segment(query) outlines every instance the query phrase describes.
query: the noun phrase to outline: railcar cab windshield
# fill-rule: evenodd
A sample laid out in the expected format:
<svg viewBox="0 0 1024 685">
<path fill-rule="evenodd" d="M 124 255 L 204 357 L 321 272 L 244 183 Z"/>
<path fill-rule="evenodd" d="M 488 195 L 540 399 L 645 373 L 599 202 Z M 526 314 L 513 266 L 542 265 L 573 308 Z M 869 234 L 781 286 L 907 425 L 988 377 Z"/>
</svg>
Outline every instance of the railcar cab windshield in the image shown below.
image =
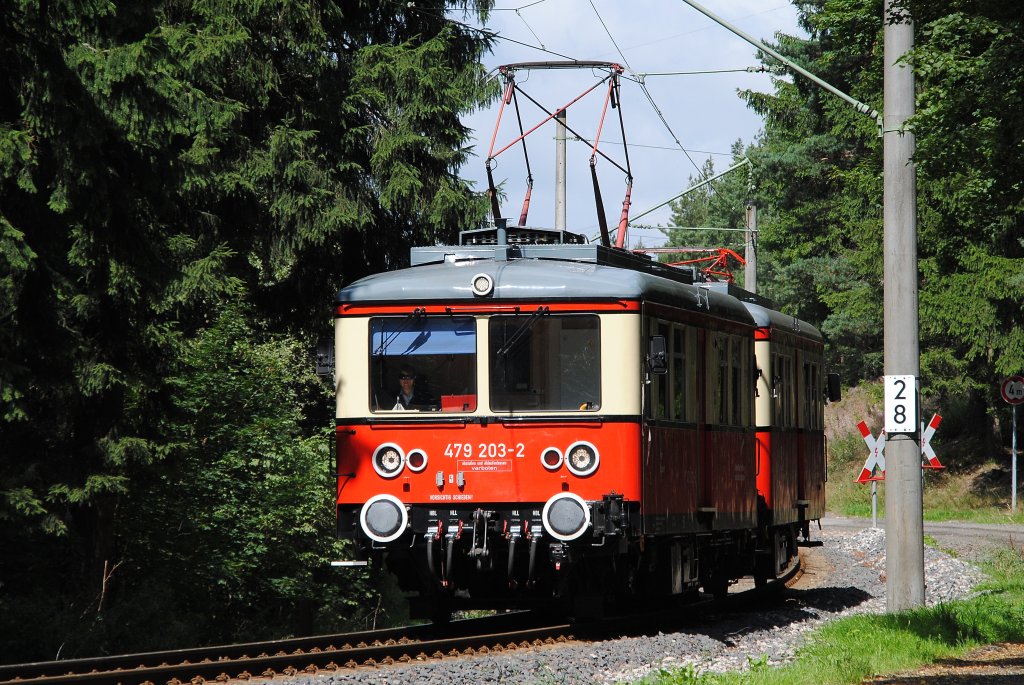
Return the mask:
<svg viewBox="0 0 1024 685">
<path fill-rule="evenodd" d="M 596 411 L 601 405 L 601 371 L 600 319 L 597 315 L 577 314 L 554 315 L 540 309 L 528 316 L 493 316 L 489 322 L 490 407 L 494 411 Z"/>
<path fill-rule="evenodd" d="M 471 317 L 379 317 L 370 319 L 370 404 L 372 411 L 419 411 L 474 412 L 477 405 L 476 373 L 477 357 L 477 341 L 475 320 Z"/>
<path fill-rule="evenodd" d="M 436 316 L 374 317 L 370 319 L 369 373 L 370 408 L 375 414 L 409 411 L 475 413 L 479 404 L 493 412 L 597 411 L 601 405 L 601 320 L 596 314 L 553 314 L 540 307 L 534 312 L 492 316 L 484 321 L 468 316 Z M 481 398 L 477 385 L 478 353 L 487 355 L 487 399 Z M 477 324 L 486 325 L 487 343 L 479 340 Z"/>
</svg>

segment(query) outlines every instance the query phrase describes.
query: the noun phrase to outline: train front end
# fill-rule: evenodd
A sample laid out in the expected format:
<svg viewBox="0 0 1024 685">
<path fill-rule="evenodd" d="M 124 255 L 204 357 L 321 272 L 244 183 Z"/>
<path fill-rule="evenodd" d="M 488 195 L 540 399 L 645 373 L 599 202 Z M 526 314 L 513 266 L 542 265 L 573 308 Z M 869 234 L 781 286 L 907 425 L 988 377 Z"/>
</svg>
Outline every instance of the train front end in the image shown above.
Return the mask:
<svg viewBox="0 0 1024 685">
<path fill-rule="evenodd" d="M 418 257 L 425 264 L 364 279 L 340 291 L 336 308 L 337 460 L 337 506 L 339 534 L 354 541 L 359 555 L 383 560 L 405 590 L 418 592 L 413 614 L 439 617 L 456 607 L 525 606 L 563 596 L 588 560 L 617 553 L 638 532 L 640 489 L 640 304 L 613 294 L 623 288 L 607 279 L 618 270 L 584 262 L 494 257 L 490 250 L 432 248 Z"/>
</svg>

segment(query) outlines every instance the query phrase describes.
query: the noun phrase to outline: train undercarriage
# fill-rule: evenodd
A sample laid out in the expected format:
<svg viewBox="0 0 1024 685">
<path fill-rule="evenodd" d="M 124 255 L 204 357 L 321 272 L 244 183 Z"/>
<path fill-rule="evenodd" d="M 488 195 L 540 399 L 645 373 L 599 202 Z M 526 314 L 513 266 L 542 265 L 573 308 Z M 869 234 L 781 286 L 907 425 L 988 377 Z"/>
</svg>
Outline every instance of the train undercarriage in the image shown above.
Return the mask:
<svg viewBox="0 0 1024 685">
<path fill-rule="evenodd" d="M 519 509 L 483 508 L 442 510 L 412 507 L 408 529 L 401 539 L 385 547 L 361 537 L 361 556 L 382 565 L 397 578 L 400 588 L 410 595 L 410 616 L 446 622 L 454 610 L 487 609 L 533 609 L 579 620 L 647 608 L 664 608 L 669 601 L 682 607 L 703 592 L 720 598 L 737 579 L 751 575 L 759 586 L 783 573 L 797 555 L 798 534 L 808 534 L 807 525 L 790 524 L 763 528 L 681 533 L 677 535 L 642 535 L 638 503 L 611 496 L 591 505 L 592 519 L 585 533 L 572 541 L 553 538 L 541 504 L 526 505 Z M 339 517 L 343 523 L 355 516 Z"/>
</svg>

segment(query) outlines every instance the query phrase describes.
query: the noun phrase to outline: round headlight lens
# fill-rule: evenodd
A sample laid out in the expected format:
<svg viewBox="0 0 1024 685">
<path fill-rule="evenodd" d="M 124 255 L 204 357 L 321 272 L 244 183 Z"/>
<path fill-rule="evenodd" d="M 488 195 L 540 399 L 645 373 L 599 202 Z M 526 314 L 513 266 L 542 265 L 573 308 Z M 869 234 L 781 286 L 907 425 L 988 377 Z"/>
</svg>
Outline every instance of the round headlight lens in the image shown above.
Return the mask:
<svg viewBox="0 0 1024 685">
<path fill-rule="evenodd" d="M 566 450 L 565 457 L 566 465 L 570 472 L 577 476 L 586 476 L 590 475 L 596 471 L 599 465 L 599 454 L 595 446 L 589 442 L 581 441 L 575 443 Z"/>
<path fill-rule="evenodd" d="M 372 458 L 373 468 L 379 475 L 385 478 L 393 478 L 399 474 L 405 462 L 405 456 L 400 447 L 392 443 L 386 443 L 379 446 L 375 451 Z"/>
<path fill-rule="evenodd" d="M 542 511 L 542 522 L 547 533 L 556 539 L 564 541 L 569 541 L 577 539 L 585 533 L 590 524 L 590 508 L 583 499 L 574 493 L 563 492 L 551 497 L 546 503 Z"/>
<path fill-rule="evenodd" d="M 414 472 L 421 472 L 426 468 L 428 460 L 426 453 L 420 449 L 414 449 L 408 453 L 406 460 L 406 464 L 409 469 Z"/>
<path fill-rule="evenodd" d="M 494 290 L 494 282 L 491 276 L 485 273 L 479 273 L 473 277 L 471 284 L 472 290 L 474 294 L 481 297 L 489 295 Z"/>
<path fill-rule="evenodd" d="M 379 494 L 368 500 L 361 509 L 360 516 L 360 525 L 367 536 L 375 541 L 382 543 L 392 542 L 403 534 L 408 524 L 408 513 L 405 506 L 398 498 L 388 494 Z"/>
</svg>

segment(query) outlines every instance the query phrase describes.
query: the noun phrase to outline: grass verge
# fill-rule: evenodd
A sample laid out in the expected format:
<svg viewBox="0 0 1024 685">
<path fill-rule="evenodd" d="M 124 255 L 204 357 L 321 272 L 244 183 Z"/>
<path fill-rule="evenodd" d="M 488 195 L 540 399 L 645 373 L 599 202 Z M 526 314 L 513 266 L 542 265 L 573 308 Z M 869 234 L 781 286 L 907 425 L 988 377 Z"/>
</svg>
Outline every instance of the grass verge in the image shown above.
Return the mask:
<svg viewBox="0 0 1024 685">
<path fill-rule="evenodd" d="M 792 663 L 782 666 L 770 666 L 762 655 L 749 655 L 749 668 L 742 673 L 709 674 L 692 667 L 671 671 L 664 670 L 639 682 L 652 685 L 843 685 L 860 683 L 868 677 L 911 669 L 940 659 L 959 656 L 976 647 L 987 644 L 1024 641 L 1024 548 L 1010 548 L 1002 551 L 983 566 L 991 578 L 974 598 L 898 614 L 859 615 L 829 623 L 813 634 Z"/>
<path fill-rule="evenodd" d="M 999 468 L 993 461 L 961 472 L 952 472 L 945 470 L 923 470 L 923 514 L 925 521 L 956 521 L 999 524 L 1024 524 L 1024 508 L 1018 504 L 1017 512 L 1011 513 L 1009 506 L 1010 487 L 993 487 L 988 483 L 978 483 L 986 473 Z M 829 511 L 850 517 L 871 518 L 871 484 L 855 482 L 861 471 L 867 451 L 859 435 L 847 434 L 828 442 L 829 476 L 826 486 L 826 499 Z M 884 518 L 886 485 L 883 479 L 877 483 L 877 512 L 879 519 Z"/>
<path fill-rule="evenodd" d="M 1024 524 L 1024 508 L 1019 503 L 1017 513 L 1011 513 L 1004 502 L 982 496 L 956 497 L 949 492 L 956 486 L 956 479 L 948 477 L 943 479 L 933 476 L 926 477 L 923 493 L 923 519 L 929 521 L 956 521 L 989 524 Z M 826 500 L 830 511 L 847 517 L 871 518 L 871 485 L 855 483 L 852 477 L 846 478 L 845 472 L 826 484 Z M 885 518 L 885 482 L 877 483 L 877 514 L 880 520 Z"/>
</svg>

